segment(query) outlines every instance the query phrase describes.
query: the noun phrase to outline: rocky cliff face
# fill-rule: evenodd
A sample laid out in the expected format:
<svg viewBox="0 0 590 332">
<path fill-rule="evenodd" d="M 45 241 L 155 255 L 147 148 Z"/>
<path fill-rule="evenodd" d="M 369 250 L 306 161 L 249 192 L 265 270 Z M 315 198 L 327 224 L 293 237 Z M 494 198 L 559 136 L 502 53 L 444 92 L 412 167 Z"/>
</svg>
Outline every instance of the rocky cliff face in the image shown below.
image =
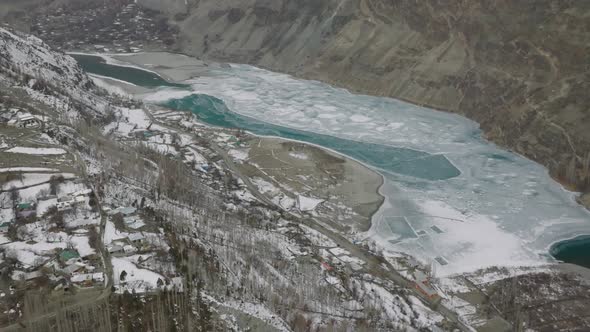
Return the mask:
<svg viewBox="0 0 590 332">
<path fill-rule="evenodd" d="M 590 86 L 590 1 L 501 1 L 469 0 L 449 2 L 401 0 L 196 0 L 187 2 L 170 0 L 174 7 L 161 2 L 159 6 L 176 9 L 170 19 L 181 28 L 180 51 L 215 60 L 249 63 L 306 78 L 318 79 L 364 93 L 398 98 L 422 105 L 465 115 L 479 122 L 488 138 L 544 164 L 559 178 L 582 189 L 587 185 L 590 144 L 590 98 L 587 92 Z"/>
</svg>

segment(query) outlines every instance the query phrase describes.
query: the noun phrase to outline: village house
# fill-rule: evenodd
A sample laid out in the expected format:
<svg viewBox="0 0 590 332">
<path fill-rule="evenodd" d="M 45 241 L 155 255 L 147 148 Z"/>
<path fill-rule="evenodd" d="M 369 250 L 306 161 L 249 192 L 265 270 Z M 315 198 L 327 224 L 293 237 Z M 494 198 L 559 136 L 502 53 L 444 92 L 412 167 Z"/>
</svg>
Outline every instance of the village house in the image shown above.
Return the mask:
<svg viewBox="0 0 590 332">
<path fill-rule="evenodd" d="M 130 233 L 127 238 L 130 242 L 136 245 L 141 245 L 145 238 L 145 236 L 141 233 Z"/>
<path fill-rule="evenodd" d="M 0 233 L 5 234 L 3 233 L 7 233 L 10 226 L 14 221 L 15 217 L 13 208 L 9 208 L 7 209 L 0 209 Z"/>
<path fill-rule="evenodd" d="M 58 210 L 59 211 L 63 211 L 71 209 L 73 205 L 79 204 L 85 202 L 86 198 L 85 196 L 81 195 L 72 194 L 70 195 L 63 196 L 58 198 L 58 202 L 56 206 Z"/>
<path fill-rule="evenodd" d="M 0 112 L 0 123 L 6 123 L 6 124 L 12 119 L 12 115 L 8 112 Z"/>
<path fill-rule="evenodd" d="M 36 216 L 36 207 L 35 203 L 25 202 L 17 204 L 16 208 L 16 212 L 17 218 L 27 218 L 32 216 Z"/>
<path fill-rule="evenodd" d="M 118 254 L 123 253 L 123 246 L 115 244 L 108 247 L 108 250 L 110 254 Z"/>
<path fill-rule="evenodd" d="M 126 226 L 132 229 L 136 230 L 146 225 L 145 224 L 138 216 L 131 216 L 129 217 L 124 217 L 124 222 Z"/>
<path fill-rule="evenodd" d="M 104 273 L 100 272 L 97 272 L 92 274 L 92 280 L 96 282 L 104 282 L 105 278 L 104 277 Z"/>
<path fill-rule="evenodd" d="M 42 277 L 43 275 L 43 274 L 40 270 L 36 270 L 36 271 L 29 272 L 24 274 L 24 279 L 26 282 L 30 282 L 38 279 Z"/>
<path fill-rule="evenodd" d="M 70 281 L 74 284 L 83 284 L 86 286 L 91 286 L 92 284 L 92 274 L 75 274 L 71 276 Z"/>
<path fill-rule="evenodd" d="M 135 246 L 131 245 L 125 245 L 123 248 L 124 253 L 128 254 L 137 252 L 137 248 Z"/>
<path fill-rule="evenodd" d="M 13 114 L 11 118 L 7 121 L 7 125 L 22 128 L 36 128 L 40 127 L 43 123 L 43 121 L 29 113 L 23 112 L 14 112 L 15 110 L 13 109 Z"/>
<path fill-rule="evenodd" d="M 115 215 L 119 213 L 126 217 L 134 215 L 136 212 L 136 208 L 132 207 L 120 207 L 107 212 L 108 215 L 111 216 Z"/>
<path fill-rule="evenodd" d="M 7 222 L 4 222 L 0 224 L 0 234 L 4 234 L 8 233 L 11 223 Z"/>
<path fill-rule="evenodd" d="M 421 271 L 417 270 L 414 274 L 415 278 L 415 286 L 418 291 L 427 298 L 434 303 L 440 301 L 440 296 L 436 290 L 431 286 L 430 281 L 430 277 Z"/>
<path fill-rule="evenodd" d="M 64 250 L 62 250 L 59 255 L 59 258 L 62 263 L 67 265 L 72 264 L 76 262 L 81 262 L 80 256 L 78 252 L 74 250 L 68 249 Z"/>
<path fill-rule="evenodd" d="M 66 275 L 71 275 L 78 272 L 82 271 L 84 268 L 85 267 L 78 264 L 74 263 L 72 264 L 66 265 L 66 267 L 60 270 Z"/>
<path fill-rule="evenodd" d="M 56 205 L 58 211 L 65 211 L 71 209 L 72 205 L 70 201 L 61 201 L 63 202 L 58 202 Z"/>
<path fill-rule="evenodd" d="M 42 121 L 35 117 L 31 115 L 24 114 L 22 115 L 17 116 L 17 126 L 21 128 L 37 128 L 41 126 L 42 122 Z"/>
</svg>

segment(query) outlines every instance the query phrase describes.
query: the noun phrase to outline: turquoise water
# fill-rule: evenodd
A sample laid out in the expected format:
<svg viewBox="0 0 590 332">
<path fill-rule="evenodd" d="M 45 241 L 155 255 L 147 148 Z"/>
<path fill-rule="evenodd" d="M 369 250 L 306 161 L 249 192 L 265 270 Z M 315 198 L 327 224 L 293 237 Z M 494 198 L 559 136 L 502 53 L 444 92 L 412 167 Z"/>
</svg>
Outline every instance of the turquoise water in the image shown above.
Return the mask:
<svg viewBox="0 0 590 332">
<path fill-rule="evenodd" d="M 434 155 L 406 148 L 401 148 L 342 139 L 331 136 L 323 135 L 270 124 L 231 112 L 221 100 L 211 96 L 199 94 L 195 94 L 179 99 L 172 99 L 162 105 L 175 110 L 190 111 L 198 115 L 200 120 L 212 125 L 229 128 L 242 128 L 258 135 L 269 136 L 274 136 L 316 144 L 336 151 L 382 170 L 429 180 L 440 180 L 452 178 L 460 175 L 459 170 L 451 164 L 447 158 L 442 155 Z"/>
<path fill-rule="evenodd" d="M 97 56 L 72 54 L 71 55 L 86 72 L 125 81 L 139 86 L 151 88 L 160 87 L 171 87 L 186 88 L 191 86 L 189 85 L 169 82 L 155 73 L 143 70 L 137 68 L 107 64 L 103 58 Z"/>
<path fill-rule="evenodd" d="M 448 264 L 438 266 L 437 272 L 443 275 L 470 271 L 495 265 L 506 266 L 522 266 L 546 261 L 547 248 L 553 243 L 576 234 L 590 234 L 588 211 L 581 209 L 563 189 L 549 177 L 544 167 L 483 141 L 477 125 L 459 117 L 422 108 L 390 99 L 358 95 L 317 82 L 296 80 L 288 76 L 243 65 L 234 65 L 230 68 L 213 70 L 206 76 L 192 78 L 191 85 L 171 84 L 156 74 L 129 67 L 108 65 L 96 57 L 76 57 L 88 72 L 118 79 L 149 88 L 167 87 L 150 94 L 151 99 L 173 109 L 194 112 L 204 122 L 216 126 L 246 129 L 256 134 L 282 137 L 324 146 L 380 169 L 386 180 L 381 190 L 386 200 L 374 219 L 369 236 L 388 248 L 405 252 L 426 261 L 436 261 L 442 256 Z M 557 259 L 588 267 L 590 258 L 590 240 L 575 239 L 560 242 L 549 250 Z M 171 101 L 168 96 L 182 95 Z M 434 226 L 444 232 L 432 231 Z M 183 88 L 179 95 L 176 88 Z"/>
<path fill-rule="evenodd" d="M 563 241 L 556 244 L 550 249 L 550 254 L 558 260 L 590 268 L 590 236 L 582 236 L 569 240 Z"/>
<path fill-rule="evenodd" d="M 181 111 L 189 111 L 198 115 L 203 122 L 216 126 L 230 128 L 241 128 L 258 135 L 281 137 L 316 144 L 336 151 L 382 170 L 428 180 L 442 180 L 452 178 L 460 175 L 460 171 L 443 155 L 431 154 L 406 148 L 400 148 L 384 145 L 353 141 L 289 128 L 270 124 L 231 112 L 222 101 L 211 96 L 200 94 L 194 94 L 180 99 L 173 99 L 165 103 L 164 106 Z M 114 78 L 148 88 L 159 87 L 190 87 L 185 84 L 170 83 L 157 74 L 136 68 L 107 64 L 101 57 L 86 55 L 73 55 L 84 70 L 94 74 Z"/>
</svg>

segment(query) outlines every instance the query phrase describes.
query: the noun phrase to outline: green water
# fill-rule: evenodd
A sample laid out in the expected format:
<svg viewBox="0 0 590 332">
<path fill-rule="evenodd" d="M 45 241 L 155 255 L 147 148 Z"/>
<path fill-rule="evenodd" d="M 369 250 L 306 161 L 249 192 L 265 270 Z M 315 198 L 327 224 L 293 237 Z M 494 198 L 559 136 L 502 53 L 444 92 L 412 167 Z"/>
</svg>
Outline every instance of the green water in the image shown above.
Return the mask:
<svg viewBox="0 0 590 332">
<path fill-rule="evenodd" d="M 561 261 L 586 267 L 590 269 L 590 236 L 581 236 L 570 240 L 566 240 L 558 243 L 553 246 L 550 250 L 551 255 L 557 259 Z"/>
<path fill-rule="evenodd" d="M 149 88 L 162 87 L 169 87 L 188 88 L 190 85 L 169 82 L 155 73 L 137 68 L 107 64 L 103 58 L 97 56 L 85 55 L 71 55 L 86 72 L 125 81 L 136 85 Z"/>
<path fill-rule="evenodd" d="M 163 106 L 176 110 L 190 111 L 199 116 L 202 121 L 215 126 L 230 128 L 241 128 L 258 135 L 279 137 L 316 144 L 331 149 L 385 171 L 406 175 L 429 180 L 442 180 L 458 176 L 460 172 L 444 155 L 433 155 L 423 152 L 405 148 L 400 148 L 377 144 L 349 140 L 270 124 L 229 111 L 223 101 L 211 96 L 199 94 L 194 94 L 180 99 L 174 99 L 164 103 Z"/>
</svg>

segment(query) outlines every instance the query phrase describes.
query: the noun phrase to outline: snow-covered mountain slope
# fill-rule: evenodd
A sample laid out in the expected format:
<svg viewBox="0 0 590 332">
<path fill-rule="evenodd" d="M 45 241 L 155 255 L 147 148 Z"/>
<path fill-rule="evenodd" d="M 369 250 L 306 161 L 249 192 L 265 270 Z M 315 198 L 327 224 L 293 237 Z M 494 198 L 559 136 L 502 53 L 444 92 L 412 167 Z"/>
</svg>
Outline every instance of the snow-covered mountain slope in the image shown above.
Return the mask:
<svg viewBox="0 0 590 332">
<path fill-rule="evenodd" d="M 92 81 L 70 56 L 52 50 L 49 46 L 39 39 L 30 35 L 24 36 L 20 36 L 7 30 L 0 28 L 0 56 L 5 63 L 12 64 L 13 68 L 17 69 L 36 78 L 41 78 L 55 85 L 81 88 L 88 88 L 93 85 Z"/>
<path fill-rule="evenodd" d="M 47 105 L 54 112 L 64 118 L 75 119 L 82 117 L 103 117 L 109 111 L 109 102 L 101 96 L 100 89 L 95 86 L 92 79 L 79 67 L 75 59 L 63 53 L 56 51 L 36 37 L 15 32 L 0 28 L 0 80 L 5 86 L 18 88 L 23 90 L 32 98 Z"/>
</svg>

